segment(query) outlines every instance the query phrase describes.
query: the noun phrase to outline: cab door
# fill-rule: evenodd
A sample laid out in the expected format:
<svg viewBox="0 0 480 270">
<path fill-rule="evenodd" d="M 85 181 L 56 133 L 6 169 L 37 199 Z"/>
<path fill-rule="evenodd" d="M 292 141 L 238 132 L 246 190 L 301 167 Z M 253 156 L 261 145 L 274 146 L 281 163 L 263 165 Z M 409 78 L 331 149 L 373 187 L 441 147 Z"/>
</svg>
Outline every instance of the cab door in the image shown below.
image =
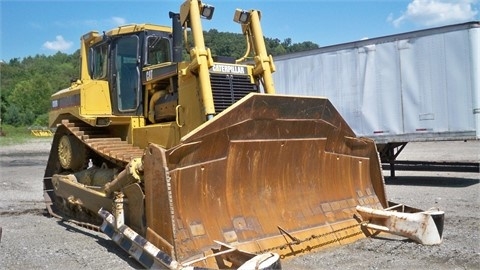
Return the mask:
<svg viewBox="0 0 480 270">
<path fill-rule="evenodd" d="M 116 114 L 129 115 L 134 115 L 142 113 L 139 107 L 141 103 L 141 92 L 140 69 L 139 38 L 135 34 L 130 36 L 125 36 L 118 39 L 114 42 L 112 53 L 112 94 L 113 108 Z"/>
</svg>

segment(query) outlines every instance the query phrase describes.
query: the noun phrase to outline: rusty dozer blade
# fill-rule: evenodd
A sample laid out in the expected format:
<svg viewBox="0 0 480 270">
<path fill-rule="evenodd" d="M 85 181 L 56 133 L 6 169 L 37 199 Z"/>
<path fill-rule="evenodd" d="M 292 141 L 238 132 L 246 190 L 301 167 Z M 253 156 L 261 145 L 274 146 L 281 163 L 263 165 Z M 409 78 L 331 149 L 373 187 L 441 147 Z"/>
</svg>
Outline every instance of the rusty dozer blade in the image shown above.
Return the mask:
<svg viewBox="0 0 480 270">
<path fill-rule="evenodd" d="M 212 244 L 216 240 L 253 253 L 276 252 L 283 258 L 321 248 L 349 243 L 365 236 L 354 217 L 357 205 L 375 208 L 386 208 L 387 204 L 379 161 L 374 141 L 357 137 L 327 98 L 251 94 L 183 138 L 179 146 L 166 150 L 156 145 L 149 146 L 144 157 L 146 201 L 147 239 L 155 245 L 180 261 L 191 260 L 217 250 Z M 221 261 L 216 264 L 222 268 Z"/>
</svg>

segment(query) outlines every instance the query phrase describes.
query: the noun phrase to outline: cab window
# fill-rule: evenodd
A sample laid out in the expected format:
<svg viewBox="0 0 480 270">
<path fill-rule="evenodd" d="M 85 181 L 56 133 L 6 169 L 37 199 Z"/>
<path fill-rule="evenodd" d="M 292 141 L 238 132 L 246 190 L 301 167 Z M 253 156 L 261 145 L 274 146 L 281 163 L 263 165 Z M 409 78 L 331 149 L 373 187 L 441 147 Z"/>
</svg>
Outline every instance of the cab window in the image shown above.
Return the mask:
<svg viewBox="0 0 480 270">
<path fill-rule="evenodd" d="M 166 62 L 171 62 L 171 56 L 170 43 L 169 39 L 163 37 L 155 36 L 149 36 L 147 39 L 147 47 L 148 45 L 147 54 L 147 65 L 154 65 Z"/>
<path fill-rule="evenodd" d="M 107 59 L 108 53 L 107 55 L 108 44 L 102 44 L 91 49 L 91 62 L 92 60 L 91 67 L 92 67 L 91 71 L 91 75 L 93 79 L 106 79 L 107 77 Z"/>
</svg>

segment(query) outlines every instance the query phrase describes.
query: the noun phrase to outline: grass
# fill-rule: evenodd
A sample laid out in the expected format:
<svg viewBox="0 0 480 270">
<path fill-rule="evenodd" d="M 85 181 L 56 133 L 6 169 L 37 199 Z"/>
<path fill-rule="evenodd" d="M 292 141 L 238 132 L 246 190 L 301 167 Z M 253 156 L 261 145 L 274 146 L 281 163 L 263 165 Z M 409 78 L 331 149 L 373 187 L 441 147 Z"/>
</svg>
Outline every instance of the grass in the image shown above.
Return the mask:
<svg viewBox="0 0 480 270">
<path fill-rule="evenodd" d="M 5 146 L 18 144 L 22 144 L 32 140 L 39 139 L 52 138 L 50 137 L 44 137 L 34 136 L 31 131 L 32 130 L 27 127 L 15 127 L 8 125 L 2 125 L 0 128 L 2 135 L 1 133 L 0 140 L 0 146 Z"/>
</svg>

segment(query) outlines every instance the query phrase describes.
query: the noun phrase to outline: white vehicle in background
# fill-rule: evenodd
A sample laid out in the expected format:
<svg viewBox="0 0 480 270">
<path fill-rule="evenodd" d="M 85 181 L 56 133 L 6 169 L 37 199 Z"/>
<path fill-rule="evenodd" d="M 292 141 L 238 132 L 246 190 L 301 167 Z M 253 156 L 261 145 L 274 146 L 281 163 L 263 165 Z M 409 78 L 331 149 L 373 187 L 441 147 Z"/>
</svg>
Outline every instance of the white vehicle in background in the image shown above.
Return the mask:
<svg viewBox="0 0 480 270">
<path fill-rule="evenodd" d="M 383 163 L 389 167 L 394 176 L 394 164 L 418 170 L 418 163 L 401 163 L 395 160 L 398 155 L 408 142 L 450 140 L 475 140 L 480 138 L 480 21 L 463 23 L 387 36 L 324 47 L 309 51 L 275 57 L 276 71 L 273 75 L 277 93 L 299 95 L 328 97 L 357 134 L 373 139 L 376 143 Z M 473 164 L 443 164 L 423 163 L 430 168 L 445 169 L 450 165 L 461 165 L 462 169 L 478 172 L 478 162 Z"/>
</svg>

